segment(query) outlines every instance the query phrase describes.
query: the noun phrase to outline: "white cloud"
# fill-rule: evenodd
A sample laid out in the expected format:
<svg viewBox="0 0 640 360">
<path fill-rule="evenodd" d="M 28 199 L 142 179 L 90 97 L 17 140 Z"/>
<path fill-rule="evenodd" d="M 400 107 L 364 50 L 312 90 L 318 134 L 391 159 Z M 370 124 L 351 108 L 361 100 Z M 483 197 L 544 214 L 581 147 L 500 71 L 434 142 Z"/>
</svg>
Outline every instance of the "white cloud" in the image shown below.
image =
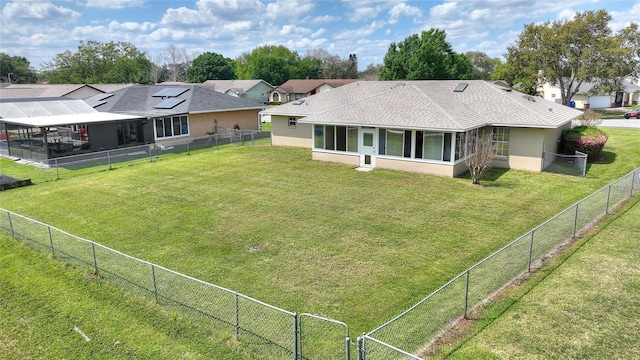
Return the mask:
<svg viewBox="0 0 640 360">
<path fill-rule="evenodd" d="M 5 21 L 48 21 L 60 23 L 70 23 L 76 21 L 81 15 L 80 13 L 68 8 L 54 5 L 49 2 L 10 2 L 2 10 L 2 20 Z"/>
<path fill-rule="evenodd" d="M 280 35 L 297 35 L 308 34 L 312 33 L 312 30 L 308 28 L 300 27 L 299 27 L 295 25 L 284 25 L 279 32 Z"/>
<path fill-rule="evenodd" d="M 287 19 L 289 22 L 292 18 L 296 18 L 310 13 L 314 10 L 315 6 L 313 2 L 302 0 L 277 0 L 275 3 L 269 3 L 266 7 L 266 18 L 274 20 L 281 19 Z"/>
<path fill-rule="evenodd" d="M 263 17 L 266 10 L 266 8 L 262 2 L 258 0 L 198 0 L 196 4 L 197 12 L 206 12 L 214 17 L 218 19 L 227 21 L 246 20 L 254 20 Z"/>
<path fill-rule="evenodd" d="M 389 24 L 396 24 L 400 20 L 405 17 L 422 17 L 422 10 L 414 6 L 410 6 L 405 3 L 398 3 L 392 7 L 389 11 Z"/>
<path fill-rule="evenodd" d="M 133 33 L 146 32 L 153 30 L 156 26 L 156 24 L 149 22 L 138 23 L 134 22 L 125 22 L 121 23 L 116 21 L 111 21 L 108 26 L 108 29 L 112 32 L 117 32 L 121 31 Z"/>
<path fill-rule="evenodd" d="M 101 0 L 87 0 L 85 6 L 88 8 L 118 9 L 142 7 L 145 5 L 145 0 L 107 0 L 109 1 Z"/>
</svg>

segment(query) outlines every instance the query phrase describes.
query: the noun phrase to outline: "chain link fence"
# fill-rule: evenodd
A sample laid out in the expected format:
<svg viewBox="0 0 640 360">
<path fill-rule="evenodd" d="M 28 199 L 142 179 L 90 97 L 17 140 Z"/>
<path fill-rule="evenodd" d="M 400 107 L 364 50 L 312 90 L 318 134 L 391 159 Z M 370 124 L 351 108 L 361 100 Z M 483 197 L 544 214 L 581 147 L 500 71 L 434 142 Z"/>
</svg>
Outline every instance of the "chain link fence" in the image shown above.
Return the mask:
<svg viewBox="0 0 640 360">
<path fill-rule="evenodd" d="M 578 176 L 584 177 L 586 175 L 587 161 L 587 154 L 577 151 L 576 151 L 574 155 L 560 154 L 549 152 L 543 152 L 543 171 L 548 172 Z"/>
<path fill-rule="evenodd" d="M 57 259 L 78 267 L 82 267 L 93 270 L 93 274 L 124 288 L 133 294 L 155 300 L 160 305 L 177 309 L 196 324 L 206 330 L 233 336 L 258 358 L 298 359 L 298 322 L 296 313 L 281 309 L 236 292 L 176 272 L 158 265 L 132 257 L 94 242 L 80 238 L 48 225 L 0 208 L 0 228 L 10 233 L 13 237 L 23 240 L 33 247 L 50 253 Z"/>
<path fill-rule="evenodd" d="M 640 167 L 632 172 L 606 186 L 566 209 L 524 235 L 518 238 L 463 272 L 413 306 L 384 324 L 358 338 L 357 354 L 359 360 L 396 359 L 419 359 L 433 355 L 441 349 L 439 344 L 448 342 L 447 336 L 456 336 L 454 332 L 447 331 L 458 325 L 464 325 L 465 321 L 478 318 L 483 312 L 484 304 L 493 298 L 512 281 L 540 266 L 548 255 L 563 243 L 575 237 L 640 190 Z"/>
<path fill-rule="evenodd" d="M 150 144 L 72 155 L 45 160 L 41 162 L 34 162 L 18 160 L 15 167 L 8 165 L 2 165 L 2 174 L 22 179 L 18 164 L 28 163 L 43 169 L 42 178 L 32 180 L 36 182 L 50 181 L 79 176 L 124 166 L 128 166 L 155 161 L 168 154 L 187 153 L 197 150 L 231 144 L 242 145 L 255 145 L 256 140 L 270 137 L 270 132 L 251 130 L 239 130 L 220 128 L 220 133 L 199 137 L 187 137 L 171 140 L 165 140 Z"/>
</svg>

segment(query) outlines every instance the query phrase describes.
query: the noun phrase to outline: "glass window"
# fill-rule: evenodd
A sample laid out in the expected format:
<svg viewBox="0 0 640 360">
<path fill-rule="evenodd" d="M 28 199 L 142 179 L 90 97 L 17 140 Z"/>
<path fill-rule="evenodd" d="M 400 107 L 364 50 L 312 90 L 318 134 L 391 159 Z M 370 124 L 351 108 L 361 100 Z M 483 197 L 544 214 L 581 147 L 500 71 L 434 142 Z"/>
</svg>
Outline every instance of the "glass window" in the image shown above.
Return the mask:
<svg viewBox="0 0 640 360">
<path fill-rule="evenodd" d="M 433 160 L 442 160 L 443 142 L 443 133 L 439 133 L 425 132 L 423 142 L 423 158 Z"/>
<path fill-rule="evenodd" d="M 452 134 L 450 133 L 444 133 L 443 159 L 441 160 L 449 162 L 451 161 L 451 146 Z"/>
<path fill-rule="evenodd" d="M 172 125 L 171 118 L 169 117 L 165 117 L 164 120 L 164 133 L 165 137 L 168 137 L 173 136 L 172 129 Z"/>
<path fill-rule="evenodd" d="M 347 136 L 346 132 L 347 128 L 343 126 L 337 126 L 336 129 L 336 150 L 342 151 L 346 151 L 347 147 Z"/>
<path fill-rule="evenodd" d="M 325 126 L 325 149 L 328 150 L 335 150 L 335 126 Z"/>
<path fill-rule="evenodd" d="M 180 135 L 181 133 L 180 117 L 176 117 L 178 116 L 174 117 L 173 118 L 173 135 Z"/>
<path fill-rule="evenodd" d="M 314 125 L 314 147 L 319 149 L 323 149 L 324 147 L 324 126 L 322 125 Z"/>
<path fill-rule="evenodd" d="M 383 156 L 386 152 L 386 129 L 380 129 L 379 132 L 379 144 L 378 153 Z M 366 146 L 370 146 L 372 145 L 368 145 L 365 141 L 364 145 Z M 365 140 L 364 137 L 363 140 Z"/>
<path fill-rule="evenodd" d="M 415 147 L 414 148 L 415 154 L 415 158 L 420 159 L 423 157 L 423 136 L 424 132 L 422 131 L 416 131 Z"/>
<path fill-rule="evenodd" d="M 387 144 L 386 155 L 397 156 L 403 156 L 404 144 L 404 131 L 400 130 L 396 130 L 386 129 L 387 138 L 386 140 Z"/>
<path fill-rule="evenodd" d="M 348 146 L 347 151 L 352 152 L 358 152 L 358 128 L 356 127 L 348 127 L 347 130 L 347 138 L 348 136 L 347 142 Z M 371 139 L 371 143 L 373 143 L 373 139 Z"/>
<path fill-rule="evenodd" d="M 504 157 L 508 156 L 509 140 L 509 128 L 505 127 L 493 127 L 493 144 L 497 149 L 497 155 L 500 156 L 504 156 Z"/>
<path fill-rule="evenodd" d="M 181 116 L 180 118 L 181 128 L 181 132 L 184 136 L 185 135 L 189 133 L 188 119 L 187 116 Z"/>
<path fill-rule="evenodd" d="M 408 130 L 404 130 L 404 157 L 406 157 L 410 158 L 411 156 L 411 149 L 412 135 L 412 131 Z"/>
<path fill-rule="evenodd" d="M 156 136 L 159 138 L 164 137 L 164 133 L 163 120 L 162 118 L 157 118 L 156 120 L 155 118 Z"/>
</svg>

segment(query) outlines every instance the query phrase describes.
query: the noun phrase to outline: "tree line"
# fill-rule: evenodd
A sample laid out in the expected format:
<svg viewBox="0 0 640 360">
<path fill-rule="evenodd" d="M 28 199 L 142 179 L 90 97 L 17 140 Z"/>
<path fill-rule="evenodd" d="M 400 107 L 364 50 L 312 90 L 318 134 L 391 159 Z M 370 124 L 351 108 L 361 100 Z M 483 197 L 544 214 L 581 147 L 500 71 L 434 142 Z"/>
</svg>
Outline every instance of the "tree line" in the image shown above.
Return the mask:
<svg viewBox="0 0 640 360">
<path fill-rule="evenodd" d="M 210 80 L 247 79 L 262 79 L 275 86 L 280 85 L 290 79 L 357 78 L 368 80 L 471 79 L 502 80 L 528 94 L 535 95 L 540 84 L 547 82 L 562 88 L 562 100 L 565 105 L 585 82 L 595 83 L 594 91 L 610 92 L 620 90 L 622 77 L 640 78 L 640 32 L 635 22 L 615 33 L 608 27 L 613 17 L 604 10 L 577 12 L 572 19 L 526 25 L 514 45 L 508 46 L 503 61 L 478 51 L 456 53 L 446 39 L 446 33 L 439 29 L 431 29 L 390 44 L 382 64 L 369 64 L 364 71 L 358 71 L 357 54 L 351 54 L 342 58 L 323 49 L 311 50 L 302 55 L 281 45 L 260 46 L 233 59 L 211 52 L 195 56 L 174 45 L 157 55 L 153 62 L 147 55 L 128 42 L 113 42 L 81 41 L 76 52 L 68 50 L 59 54 L 45 64 L 41 72 L 34 71 L 26 58 L 0 53 L 0 78 L 4 81 L 19 83 L 32 83 L 39 79 L 52 83 L 139 83 L 148 84 L 169 81 L 199 83 Z"/>
</svg>

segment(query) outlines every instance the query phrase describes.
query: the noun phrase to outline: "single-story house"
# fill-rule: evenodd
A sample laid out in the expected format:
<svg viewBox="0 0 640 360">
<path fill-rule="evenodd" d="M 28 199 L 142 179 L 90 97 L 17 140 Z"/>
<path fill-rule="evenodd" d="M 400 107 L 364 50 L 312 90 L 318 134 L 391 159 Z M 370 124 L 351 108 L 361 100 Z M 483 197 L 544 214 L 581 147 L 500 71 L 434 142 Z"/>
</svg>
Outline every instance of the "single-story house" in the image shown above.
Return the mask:
<svg viewBox="0 0 640 360">
<path fill-rule="evenodd" d="M 595 94 L 591 91 L 596 84 L 587 82 L 581 84 L 577 92 L 572 98 L 573 104 L 576 108 L 583 109 L 587 108 L 598 109 L 627 106 L 638 104 L 640 100 L 640 86 L 627 79 L 622 79 L 622 90 L 611 94 Z M 540 87 L 540 94 L 544 99 L 562 103 L 560 87 L 546 83 Z"/>
<path fill-rule="evenodd" d="M 264 80 L 207 80 L 199 85 L 206 88 L 229 95 L 254 101 L 262 104 L 269 101 L 269 93 L 275 88 Z"/>
<path fill-rule="evenodd" d="M 467 140 L 477 136 L 479 132 L 492 132 L 498 151 L 496 167 L 542 172 L 544 152 L 558 152 L 562 132 L 570 129 L 572 120 L 580 116 L 581 111 L 518 92 L 487 81 L 432 80 L 432 81 L 359 81 L 263 111 L 261 115 L 272 117 L 272 145 L 311 147 L 313 160 L 337 162 L 359 167 L 392 169 L 453 177 L 466 172 L 464 148 Z"/>
<path fill-rule="evenodd" d="M 136 125 L 125 130 L 123 136 L 126 142 L 137 144 L 149 140 L 159 142 L 189 137 L 202 137 L 212 132 L 219 133 L 235 128 L 253 130 L 259 130 L 259 120 L 258 113 L 264 106 L 252 101 L 231 96 L 208 89 L 198 85 L 187 85 L 169 86 L 160 84 L 158 85 L 135 85 L 110 93 L 98 95 L 85 100 L 98 111 L 139 116 L 145 118 L 148 124 L 141 129 L 146 134 L 142 136 Z"/>
<path fill-rule="evenodd" d="M 284 103 L 293 101 L 322 92 L 331 89 L 335 88 L 357 81 L 356 79 L 294 79 L 288 81 L 269 92 L 269 102 Z"/>
<path fill-rule="evenodd" d="M 110 148 L 127 145 L 118 135 L 126 128 L 139 126 L 147 121 L 146 117 L 124 114 L 118 114 L 96 111 L 83 100 L 63 97 L 49 98 L 0 99 L 0 154 L 40 162 L 45 162 L 49 159 L 57 157 L 102 150 L 106 147 Z M 141 144 L 146 140 L 150 142 L 152 138 L 141 139 Z"/>
</svg>

